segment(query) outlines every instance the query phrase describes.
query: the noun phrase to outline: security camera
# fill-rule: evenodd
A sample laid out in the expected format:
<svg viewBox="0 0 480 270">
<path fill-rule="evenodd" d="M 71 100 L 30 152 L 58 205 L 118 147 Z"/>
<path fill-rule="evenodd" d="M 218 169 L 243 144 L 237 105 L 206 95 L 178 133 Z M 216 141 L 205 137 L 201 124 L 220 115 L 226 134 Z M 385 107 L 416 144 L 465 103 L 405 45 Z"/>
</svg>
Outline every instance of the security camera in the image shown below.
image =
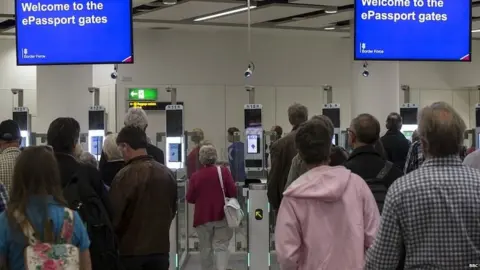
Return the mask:
<svg viewBox="0 0 480 270">
<path fill-rule="evenodd" d="M 118 74 L 118 64 L 115 64 L 114 66 L 114 70 L 111 74 L 111 78 L 115 80 L 116 78 L 117 80 Z"/>
<path fill-rule="evenodd" d="M 13 95 L 17 95 L 19 92 L 24 91 L 22 89 L 18 89 L 14 88 L 15 89 L 11 89 L 11 91 Z"/>
<path fill-rule="evenodd" d="M 332 90 L 332 86 L 330 85 L 324 85 L 323 88 L 324 91 L 328 91 Z"/>
<path fill-rule="evenodd" d="M 91 94 L 96 93 L 94 92 L 99 90 L 99 88 L 93 87 L 89 87 L 88 89 L 89 93 L 93 93 Z"/>
<path fill-rule="evenodd" d="M 410 90 L 410 89 L 409 85 L 401 85 L 401 90 L 406 91 Z"/>
<path fill-rule="evenodd" d="M 255 66 L 253 62 L 250 62 L 244 74 L 245 78 L 248 78 L 252 76 L 255 70 Z"/>
<path fill-rule="evenodd" d="M 369 75 L 369 71 L 368 70 L 364 70 L 362 73 L 362 74 L 364 77 L 368 77 Z"/>
</svg>

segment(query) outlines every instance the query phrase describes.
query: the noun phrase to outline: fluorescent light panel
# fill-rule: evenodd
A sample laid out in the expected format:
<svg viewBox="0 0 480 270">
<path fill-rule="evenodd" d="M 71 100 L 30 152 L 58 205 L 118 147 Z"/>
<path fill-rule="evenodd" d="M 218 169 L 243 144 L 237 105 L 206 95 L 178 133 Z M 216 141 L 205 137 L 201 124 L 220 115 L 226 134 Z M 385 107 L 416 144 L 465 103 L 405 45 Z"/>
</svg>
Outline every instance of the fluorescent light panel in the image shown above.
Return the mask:
<svg viewBox="0 0 480 270">
<path fill-rule="evenodd" d="M 227 11 L 214 14 L 202 17 L 193 20 L 196 22 L 210 20 L 216 18 L 225 16 L 242 12 L 248 10 L 248 7 L 243 7 L 239 8 Z M 250 10 L 253 9 L 254 9 L 258 6 L 252 5 L 250 6 Z"/>
<path fill-rule="evenodd" d="M 475 33 L 480 32 L 480 29 L 475 29 L 477 30 L 472 30 L 472 33 Z"/>
</svg>

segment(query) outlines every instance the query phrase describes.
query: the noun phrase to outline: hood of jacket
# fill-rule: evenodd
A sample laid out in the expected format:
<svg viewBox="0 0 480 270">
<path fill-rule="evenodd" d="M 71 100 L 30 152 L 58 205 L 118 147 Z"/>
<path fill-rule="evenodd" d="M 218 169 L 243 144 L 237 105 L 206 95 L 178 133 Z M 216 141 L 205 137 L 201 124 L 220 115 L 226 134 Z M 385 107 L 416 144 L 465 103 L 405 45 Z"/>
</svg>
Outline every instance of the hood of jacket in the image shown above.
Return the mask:
<svg viewBox="0 0 480 270">
<path fill-rule="evenodd" d="M 314 199 L 318 199 L 327 202 L 334 202 L 339 200 L 345 192 L 347 186 L 352 175 L 351 171 L 342 166 L 331 167 L 329 166 L 319 166 L 308 171 L 301 176 L 285 191 L 284 196 L 307 199 L 309 198 Z"/>
</svg>

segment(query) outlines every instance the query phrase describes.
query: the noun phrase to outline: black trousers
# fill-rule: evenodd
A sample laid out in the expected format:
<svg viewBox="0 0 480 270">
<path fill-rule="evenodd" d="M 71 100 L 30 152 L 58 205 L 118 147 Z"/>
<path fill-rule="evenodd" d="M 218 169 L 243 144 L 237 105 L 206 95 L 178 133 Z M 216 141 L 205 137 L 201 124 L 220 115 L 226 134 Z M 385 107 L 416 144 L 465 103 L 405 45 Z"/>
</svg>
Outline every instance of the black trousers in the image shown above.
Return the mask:
<svg viewBox="0 0 480 270">
<path fill-rule="evenodd" d="M 122 264 L 125 270 L 169 270 L 169 253 L 165 254 L 155 254 L 143 256 L 125 256 L 121 257 Z"/>
</svg>

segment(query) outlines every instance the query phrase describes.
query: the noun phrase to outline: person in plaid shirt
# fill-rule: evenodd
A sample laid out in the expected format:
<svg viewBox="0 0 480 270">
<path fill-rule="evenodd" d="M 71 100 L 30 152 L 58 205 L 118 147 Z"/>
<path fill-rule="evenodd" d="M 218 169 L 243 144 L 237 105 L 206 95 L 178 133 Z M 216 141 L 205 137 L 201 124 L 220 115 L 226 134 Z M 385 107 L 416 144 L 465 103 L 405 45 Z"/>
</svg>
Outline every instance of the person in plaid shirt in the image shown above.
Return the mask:
<svg viewBox="0 0 480 270">
<path fill-rule="evenodd" d="M 8 199 L 8 193 L 12 184 L 13 172 L 15 165 L 16 160 L 20 153 L 20 148 L 21 137 L 19 125 L 15 121 L 11 120 L 6 120 L 0 123 L 0 152 L 1 150 L 0 159 L 0 212 L 3 212 L 5 210 Z"/>
<path fill-rule="evenodd" d="M 438 102 L 424 108 L 419 115 L 419 135 L 422 141 L 425 160 L 418 169 L 395 181 L 388 191 L 384 205 L 380 227 L 373 245 L 367 252 L 365 269 L 370 270 L 393 269 L 434 269 L 452 270 L 468 269 L 469 264 L 480 263 L 480 228 L 479 224 L 480 210 L 480 171 L 463 165 L 459 154 L 462 150 L 463 137 L 466 125 L 456 111 L 449 105 L 443 102 Z"/>
<path fill-rule="evenodd" d="M 422 146 L 420 140 L 415 140 L 412 144 L 409 150 L 405 166 L 404 171 L 405 174 L 409 173 L 419 168 L 423 163 L 425 159 L 423 153 Z M 468 152 L 465 146 L 461 146 L 461 149 L 459 155 L 462 160 L 464 160 L 467 155 Z"/>
</svg>

